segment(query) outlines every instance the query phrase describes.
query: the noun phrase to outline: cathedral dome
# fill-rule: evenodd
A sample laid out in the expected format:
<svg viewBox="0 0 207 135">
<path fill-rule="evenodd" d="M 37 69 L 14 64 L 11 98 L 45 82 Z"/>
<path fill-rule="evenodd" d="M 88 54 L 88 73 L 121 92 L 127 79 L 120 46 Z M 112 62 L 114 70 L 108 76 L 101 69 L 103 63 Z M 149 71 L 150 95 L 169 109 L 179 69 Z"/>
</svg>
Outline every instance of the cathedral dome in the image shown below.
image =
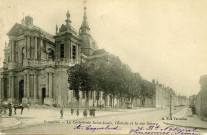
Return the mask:
<svg viewBox="0 0 207 135">
<path fill-rule="evenodd" d="M 96 41 L 94 40 L 90 33 L 90 28 L 87 21 L 86 8 L 85 6 L 84 8 L 84 12 L 83 21 L 81 26 L 79 30 L 79 37 L 81 38 L 82 42 L 81 44 L 82 52 L 83 53 L 88 56 L 88 55 L 92 55 L 94 50 L 97 50 L 98 48 Z"/>
</svg>

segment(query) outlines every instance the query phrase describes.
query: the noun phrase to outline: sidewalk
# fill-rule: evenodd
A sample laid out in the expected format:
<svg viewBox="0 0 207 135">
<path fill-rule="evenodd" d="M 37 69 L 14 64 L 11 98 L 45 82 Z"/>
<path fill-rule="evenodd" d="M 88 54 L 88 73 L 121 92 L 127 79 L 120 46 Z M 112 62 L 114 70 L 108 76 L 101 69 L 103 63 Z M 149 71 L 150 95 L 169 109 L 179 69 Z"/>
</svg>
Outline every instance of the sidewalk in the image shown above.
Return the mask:
<svg viewBox="0 0 207 135">
<path fill-rule="evenodd" d="M 170 125 L 183 127 L 190 128 L 205 129 L 206 131 L 207 127 L 207 122 L 201 121 L 197 115 L 192 115 L 192 113 L 191 108 L 185 107 L 187 108 L 185 108 L 182 110 L 174 114 L 172 117 L 173 120 L 165 120 L 164 123 Z M 178 119 L 182 119 L 183 120 L 178 120 Z"/>
<path fill-rule="evenodd" d="M 5 130 L 17 128 L 27 127 L 28 126 L 42 124 L 46 121 L 54 121 L 59 120 L 57 121 L 74 120 L 78 120 L 85 119 L 83 116 L 83 110 L 79 110 L 79 117 L 76 116 L 76 108 L 74 111 L 73 115 L 71 115 L 70 108 L 64 108 L 64 112 L 63 119 L 60 119 L 60 108 L 29 108 L 31 109 L 26 109 L 24 110 L 22 115 L 20 114 L 20 110 L 17 110 L 17 114 L 16 115 L 12 114 L 12 118 L 7 115 L 2 115 L 1 129 L 2 131 Z M 96 111 L 96 117 L 102 117 L 110 115 L 111 116 L 112 115 L 116 116 L 119 115 L 123 115 L 127 113 L 133 113 L 149 111 L 155 110 L 157 108 L 142 108 L 140 109 L 118 109 L 118 111 L 108 111 L 100 110 Z M 87 119 L 91 119 L 90 118 L 89 114 Z"/>
</svg>

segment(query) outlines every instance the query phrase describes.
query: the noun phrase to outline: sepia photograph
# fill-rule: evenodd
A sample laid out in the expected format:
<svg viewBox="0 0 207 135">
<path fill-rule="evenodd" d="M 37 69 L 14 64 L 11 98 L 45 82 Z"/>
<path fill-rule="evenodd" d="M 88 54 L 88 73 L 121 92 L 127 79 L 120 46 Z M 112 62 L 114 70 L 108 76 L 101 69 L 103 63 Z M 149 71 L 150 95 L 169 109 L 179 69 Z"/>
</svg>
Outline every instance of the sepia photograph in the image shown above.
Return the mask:
<svg viewBox="0 0 207 135">
<path fill-rule="evenodd" d="M 207 135 L 207 0 L 82 0 L 0 0 L 0 128 L 0 134 L 127 134 L 135 134 L 144 135 L 148 134 L 177 135 Z"/>
</svg>

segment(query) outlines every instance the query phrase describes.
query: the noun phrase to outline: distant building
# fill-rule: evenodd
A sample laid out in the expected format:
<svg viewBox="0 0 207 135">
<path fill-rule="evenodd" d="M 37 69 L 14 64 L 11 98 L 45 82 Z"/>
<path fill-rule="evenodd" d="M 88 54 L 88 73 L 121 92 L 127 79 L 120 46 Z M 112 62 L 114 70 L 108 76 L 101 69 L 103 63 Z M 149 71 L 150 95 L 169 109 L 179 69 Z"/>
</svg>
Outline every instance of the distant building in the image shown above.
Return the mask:
<svg viewBox="0 0 207 135">
<path fill-rule="evenodd" d="M 201 89 L 200 91 L 196 97 L 195 103 L 196 105 L 196 112 L 199 117 L 203 120 L 207 121 L 207 75 L 204 75 L 200 77 L 200 81 Z"/>
<path fill-rule="evenodd" d="M 189 96 L 189 105 L 192 106 L 196 104 L 196 95 L 191 95 L 193 96 Z"/>
<path fill-rule="evenodd" d="M 153 78 L 152 83 L 153 84 L 154 84 L 156 89 L 155 90 L 154 94 L 152 98 L 148 98 L 146 97 L 145 101 L 145 105 L 143 106 L 148 107 L 162 108 L 169 107 L 170 105 L 170 92 L 172 95 L 172 105 L 176 104 L 173 102 L 177 101 L 175 99 L 175 95 L 174 91 L 170 88 L 169 87 L 165 87 L 164 84 L 160 84 L 157 80 L 156 82 Z"/>
</svg>

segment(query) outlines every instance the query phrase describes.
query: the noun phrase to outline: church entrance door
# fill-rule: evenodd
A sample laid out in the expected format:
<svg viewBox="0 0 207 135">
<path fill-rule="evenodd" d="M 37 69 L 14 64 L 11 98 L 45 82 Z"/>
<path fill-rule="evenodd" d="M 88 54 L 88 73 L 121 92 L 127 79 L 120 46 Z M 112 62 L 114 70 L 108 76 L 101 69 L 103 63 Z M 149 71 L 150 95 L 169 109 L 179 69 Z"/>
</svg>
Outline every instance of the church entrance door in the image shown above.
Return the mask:
<svg viewBox="0 0 207 135">
<path fill-rule="evenodd" d="M 24 80 L 21 80 L 19 84 L 19 103 L 22 103 L 22 99 L 24 96 Z"/>
<path fill-rule="evenodd" d="M 44 99 L 46 96 L 46 89 L 44 88 L 42 88 L 42 104 L 44 104 Z"/>
</svg>

